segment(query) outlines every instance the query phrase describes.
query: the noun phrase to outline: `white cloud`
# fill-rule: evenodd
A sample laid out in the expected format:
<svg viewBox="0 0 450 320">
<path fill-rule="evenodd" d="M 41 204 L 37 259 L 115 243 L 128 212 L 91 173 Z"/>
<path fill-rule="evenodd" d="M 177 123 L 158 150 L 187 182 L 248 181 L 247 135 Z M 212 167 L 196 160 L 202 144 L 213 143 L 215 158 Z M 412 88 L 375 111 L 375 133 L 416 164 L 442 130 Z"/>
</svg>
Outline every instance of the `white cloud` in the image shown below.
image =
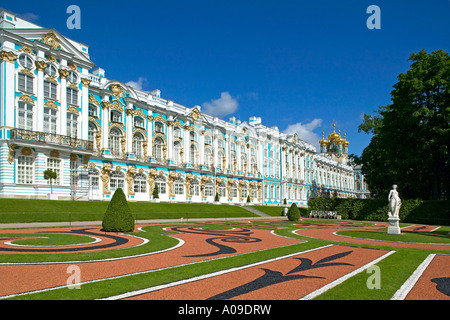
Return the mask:
<svg viewBox="0 0 450 320">
<path fill-rule="evenodd" d="M 130 81 L 126 83 L 126 85 L 138 90 L 143 90 L 143 86 L 147 84 L 148 82 L 147 78 L 143 77 L 139 77 L 138 81 Z"/>
<path fill-rule="evenodd" d="M 314 130 L 322 125 L 323 119 L 315 119 L 310 122 L 305 124 L 299 123 L 289 125 L 283 133 L 290 135 L 297 133 L 298 137 L 302 140 L 307 142 L 317 147 L 317 151 L 319 151 L 319 142 L 321 138 L 319 135 L 313 132 Z"/>
<path fill-rule="evenodd" d="M 215 100 L 211 100 L 210 102 L 206 102 L 202 104 L 202 111 L 212 116 L 216 116 L 220 117 L 232 114 L 237 110 L 239 105 L 237 99 L 232 97 L 228 92 L 222 92 L 220 98 Z"/>
</svg>

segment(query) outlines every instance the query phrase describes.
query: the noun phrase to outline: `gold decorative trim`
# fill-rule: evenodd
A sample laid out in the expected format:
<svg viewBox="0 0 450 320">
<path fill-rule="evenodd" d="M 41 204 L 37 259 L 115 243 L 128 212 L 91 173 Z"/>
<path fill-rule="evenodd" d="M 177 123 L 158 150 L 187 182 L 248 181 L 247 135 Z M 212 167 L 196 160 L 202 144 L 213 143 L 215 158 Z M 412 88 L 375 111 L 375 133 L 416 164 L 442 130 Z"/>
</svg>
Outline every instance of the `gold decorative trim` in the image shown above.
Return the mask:
<svg viewBox="0 0 450 320">
<path fill-rule="evenodd" d="M 30 156 L 32 155 L 32 151 L 31 148 L 27 147 L 23 147 L 25 148 L 22 148 L 21 153 L 21 155 L 26 156 Z"/>
<path fill-rule="evenodd" d="M 50 157 L 53 158 L 60 158 L 60 152 L 57 150 L 52 150 L 50 153 Z M 72 158 L 72 153 L 71 156 L 71 161 L 73 161 Z"/>
<path fill-rule="evenodd" d="M 32 49 L 31 48 L 25 45 L 23 46 L 18 50 L 21 52 L 27 53 L 32 55 L 35 56 L 37 55 L 32 51 Z"/>
<path fill-rule="evenodd" d="M 30 69 L 25 68 L 18 71 L 20 72 L 18 73 L 22 73 L 33 77 L 35 76 L 34 73 L 29 70 Z"/>
<path fill-rule="evenodd" d="M 44 72 L 48 65 L 45 61 L 36 61 L 35 64 L 38 71 L 40 71 Z"/>
<path fill-rule="evenodd" d="M 55 50 L 57 50 L 61 48 L 59 42 L 59 40 L 53 30 L 42 37 L 41 40 L 46 44 L 50 46 Z"/>
<path fill-rule="evenodd" d="M 89 87 L 89 86 L 91 82 L 91 80 L 86 78 L 81 78 L 82 85 L 85 87 Z"/>
<path fill-rule="evenodd" d="M 152 119 L 156 122 L 160 122 L 165 124 L 166 122 L 166 120 L 161 116 L 163 115 L 159 114 L 157 116 Z"/>
<path fill-rule="evenodd" d="M 125 94 L 121 85 L 117 84 L 112 84 L 110 87 L 111 91 L 113 92 L 113 96 L 117 98 L 118 99 L 125 97 Z"/>
<path fill-rule="evenodd" d="M 89 103 L 96 105 L 97 107 L 99 106 L 99 102 L 98 101 L 94 96 L 95 95 L 90 94 L 89 97 Z"/>
<path fill-rule="evenodd" d="M 15 62 L 18 56 L 12 52 L 2 51 L 0 53 L 0 60 L 12 63 L 16 63 Z"/>
<path fill-rule="evenodd" d="M 57 59 L 53 56 L 52 55 L 48 55 L 46 58 L 47 60 L 54 63 L 58 63 Z"/>
<path fill-rule="evenodd" d="M 44 103 L 44 107 L 45 106 L 52 108 L 57 109 L 60 107 L 53 101 L 49 101 L 51 100 L 47 101 Z"/>
<path fill-rule="evenodd" d="M 69 71 L 64 69 L 60 69 L 59 72 L 60 78 L 62 79 L 66 79 L 69 74 Z"/>
<path fill-rule="evenodd" d="M 134 128 L 133 131 L 133 136 L 135 133 L 139 133 L 143 135 L 144 139 L 144 141 L 147 141 L 147 138 L 146 131 L 140 128 Z"/>
<path fill-rule="evenodd" d="M 79 88 L 76 84 L 72 83 L 71 83 L 67 86 L 70 88 L 78 90 Z"/>
<path fill-rule="evenodd" d="M 74 114 L 79 114 L 79 110 L 73 106 L 69 106 L 67 109 L 67 112 L 76 113 Z"/>
<path fill-rule="evenodd" d="M 69 63 L 68 66 L 69 68 L 75 71 L 78 71 L 78 69 L 76 65 L 77 64 L 71 63 Z"/>
<path fill-rule="evenodd" d="M 34 105 L 34 101 L 32 97 L 26 94 L 22 94 L 19 98 L 20 101 L 24 101 L 29 103 L 33 103 Z"/>
<path fill-rule="evenodd" d="M 57 82 L 56 78 L 49 76 L 48 75 L 45 79 L 45 80 L 53 83 L 58 84 L 58 80 Z"/>
<path fill-rule="evenodd" d="M 18 146 L 15 144 L 10 144 L 9 147 L 8 159 L 7 159 L 10 164 L 12 164 L 14 162 L 14 158 L 15 148 Z"/>
</svg>

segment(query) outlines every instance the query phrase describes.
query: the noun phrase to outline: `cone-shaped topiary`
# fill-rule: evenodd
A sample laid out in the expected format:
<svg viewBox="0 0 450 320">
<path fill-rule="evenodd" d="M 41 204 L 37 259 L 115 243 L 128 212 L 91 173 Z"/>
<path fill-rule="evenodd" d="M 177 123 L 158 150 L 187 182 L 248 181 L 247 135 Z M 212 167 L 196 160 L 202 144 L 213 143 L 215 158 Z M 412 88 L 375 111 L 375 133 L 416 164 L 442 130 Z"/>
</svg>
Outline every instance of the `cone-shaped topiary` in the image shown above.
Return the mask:
<svg viewBox="0 0 450 320">
<path fill-rule="evenodd" d="M 104 215 L 102 226 L 103 226 L 103 231 L 110 232 L 130 232 L 134 231 L 135 223 L 133 216 L 129 207 L 124 193 L 122 189 L 118 188 L 115 192 Z"/>
<path fill-rule="evenodd" d="M 291 221 L 297 222 L 300 219 L 301 215 L 299 210 L 296 204 L 297 203 L 293 203 L 289 209 L 288 212 L 288 219 Z"/>
</svg>

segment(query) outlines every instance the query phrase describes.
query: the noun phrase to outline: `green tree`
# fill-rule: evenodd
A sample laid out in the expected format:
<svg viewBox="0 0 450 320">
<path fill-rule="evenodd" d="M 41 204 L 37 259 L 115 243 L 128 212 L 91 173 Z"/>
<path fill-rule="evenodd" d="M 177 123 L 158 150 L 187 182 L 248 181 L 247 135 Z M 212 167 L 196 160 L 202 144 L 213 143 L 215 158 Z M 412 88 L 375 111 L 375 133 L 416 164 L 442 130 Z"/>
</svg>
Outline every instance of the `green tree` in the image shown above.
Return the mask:
<svg viewBox="0 0 450 320">
<path fill-rule="evenodd" d="M 44 171 L 44 178 L 45 180 L 49 180 L 50 182 L 51 189 L 51 193 L 53 193 L 52 184 L 54 179 L 55 180 L 57 177 L 57 173 L 49 169 Z"/>
<path fill-rule="evenodd" d="M 155 182 L 155 184 L 152 195 L 153 195 L 153 199 L 159 199 L 159 191 L 158 186 Z"/>
<path fill-rule="evenodd" d="M 130 232 L 134 231 L 135 223 L 133 216 L 127 202 L 126 197 L 122 189 L 118 188 L 115 192 L 111 200 L 105 213 L 104 218 L 102 223 L 103 231 L 110 232 Z"/>
<path fill-rule="evenodd" d="M 359 126 L 359 130 L 373 135 L 370 144 L 364 150 L 360 159 L 356 159 L 362 166 L 362 170 L 371 191 L 375 196 L 386 196 L 393 184 L 397 184 L 401 195 L 405 198 L 440 199 L 449 199 L 450 189 L 449 146 L 450 136 L 450 55 L 442 50 L 435 51 L 430 54 L 423 50 L 416 54 L 412 53 L 409 59 L 412 63 L 408 72 L 400 74 L 391 94 L 391 105 L 383 106 L 373 115 L 364 115 L 363 123 Z"/>
<path fill-rule="evenodd" d="M 290 221 L 297 222 L 300 218 L 301 216 L 300 211 L 297 206 L 296 203 L 293 203 L 289 209 L 288 212 L 288 218 Z"/>
</svg>

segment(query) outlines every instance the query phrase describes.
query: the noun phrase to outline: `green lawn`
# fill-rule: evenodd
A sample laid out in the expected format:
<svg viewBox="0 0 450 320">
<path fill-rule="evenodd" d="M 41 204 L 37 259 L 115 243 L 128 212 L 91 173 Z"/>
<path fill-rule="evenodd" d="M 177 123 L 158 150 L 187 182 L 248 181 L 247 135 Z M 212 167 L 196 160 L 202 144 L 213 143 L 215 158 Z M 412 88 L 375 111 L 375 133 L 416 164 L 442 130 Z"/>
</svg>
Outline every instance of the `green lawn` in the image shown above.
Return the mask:
<svg viewBox="0 0 450 320">
<path fill-rule="evenodd" d="M 271 216 L 281 216 L 282 210 L 286 207 L 282 206 L 251 206 L 254 208 Z"/>
<path fill-rule="evenodd" d="M 38 200 L 16 199 L 0 199 L 0 223 L 54 222 L 81 221 L 101 221 L 108 206 L 109 202 L 93 201 L 60 201 Z M 129 202 L 129 206 L 136 219 L 141 220 L 159 219 L 204 218 L 254 217 L 254 214 L 238 206 L 230 205 L 197 204 L 175 203 Z"/>
</svg>

